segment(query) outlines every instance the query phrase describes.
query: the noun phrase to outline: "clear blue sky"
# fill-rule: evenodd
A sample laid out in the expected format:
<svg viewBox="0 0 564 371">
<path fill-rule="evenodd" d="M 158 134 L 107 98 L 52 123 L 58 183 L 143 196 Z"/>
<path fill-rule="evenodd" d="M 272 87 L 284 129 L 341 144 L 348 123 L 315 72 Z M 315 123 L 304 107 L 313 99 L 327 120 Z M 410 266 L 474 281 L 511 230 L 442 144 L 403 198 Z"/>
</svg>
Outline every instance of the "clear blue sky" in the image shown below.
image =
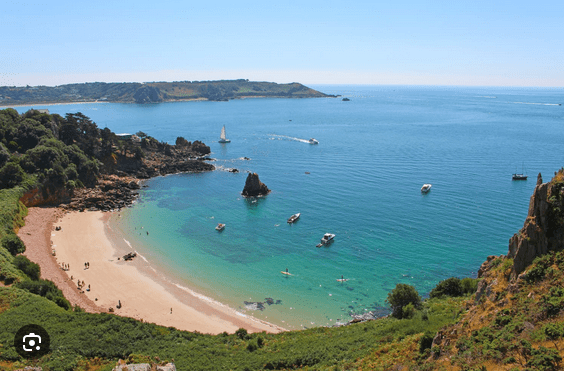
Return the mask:
<svg viewBox="0 0 564 371">
<path fill-rule="evenodd" d="M 124 0 L 104 1 L 16 1 L 4 0 L 0 6 L 0 85 L 56 85 L 79 82 L 127 82 L 233 79 L 242 78 L 283 83 L 296 81 L 306 84 L 382 84 L 564 86 L 564 1 L 376 1 L 291 0 L 281 1 L 167 1 Z"/>
</svg>

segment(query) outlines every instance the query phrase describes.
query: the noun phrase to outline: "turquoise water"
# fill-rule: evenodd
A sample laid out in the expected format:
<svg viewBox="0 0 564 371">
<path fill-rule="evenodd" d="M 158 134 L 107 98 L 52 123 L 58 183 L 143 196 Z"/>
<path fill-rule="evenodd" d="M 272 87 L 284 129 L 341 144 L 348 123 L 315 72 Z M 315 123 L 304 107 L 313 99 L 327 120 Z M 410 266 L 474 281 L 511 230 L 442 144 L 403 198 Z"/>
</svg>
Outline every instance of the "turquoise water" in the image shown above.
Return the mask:
<svg viewBox="0 0 564 371">
<path fill-rule="evenodd" d="M 424 295 L 440 280 L 453 276 L 473 276 L 488 255 L 507 253 L 508 240 L 523 224 L 538 172 L 542 172 L 545 181 L 564 164 L 564 130 L 564 93 L 563 89 L 364 86 L 312 86 L 324 92 L 350 97 L 350 103 L 338 99 L 252 99 L 224 102 L 189 102 L 146 105 L 122 104 L 82 104 L 47 106 L 51 113 L 83 112 L 101 127 L 107 126 L 115 132 L 145 132 L 161 140 L 173 143 L 177 136 L 202 140 L 211 147 L 218 171 L 202 174 L 179 174 L 148 180 L 137 203 L 112 220 L 113 226 L 158 270 L 168 275 L 173 281 L 254 316 L 290 328 L 320 326 L 350 319 L 350 315 L 381 309 L 387 294 L 399 282 L 412 284 Z M 272 192 L 264 198 L 250 200 L 240 197 L 248 171 L 256 172 Z M 336 233 L 335 241 L 329 247 L 315 248 L 324 232 Z M 524 165 L 530 180 L 513 182 L 510 175 Z M 222 124 L 226 125 L 229 144 L 217 144 Z M 263 302 L 272 297 L 274 304 L 265 303 L 262 312 L 244 302 Z M 297 211 L 303 214 L 297 223 L 288 226 L 286 219 Z M 427 196 L 419 193 L 423 183 L 434 184 Z M 227 223 L 223 233 L 213 229 L 218 222 Z M 305 143 L 311 136 L 319 140 L 319 146 Z M 236 167 L 242 172 L 234 174 L 220 169 Z M 350 280 L 341 284 L 335 280 L 342 275 Z M 279 273 L 288 267 L 291 277 Z M 22 113 L 29 107 L 17 107 Z"/>
</svg>

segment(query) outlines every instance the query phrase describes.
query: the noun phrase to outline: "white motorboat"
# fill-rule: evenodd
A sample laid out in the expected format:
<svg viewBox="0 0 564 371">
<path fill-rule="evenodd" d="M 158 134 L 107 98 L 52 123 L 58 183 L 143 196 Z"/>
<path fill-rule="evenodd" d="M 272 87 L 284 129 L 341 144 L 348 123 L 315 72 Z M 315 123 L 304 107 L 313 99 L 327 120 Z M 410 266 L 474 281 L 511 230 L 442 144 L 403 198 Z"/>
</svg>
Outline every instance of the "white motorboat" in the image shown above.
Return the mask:
<svg viewBox="0 0 564 371">
<path fill-rule="evenodd" d="M 217 142 L 222 143 L 230 143 L 230 140 L 226 138 L 225 125 L 222 128 L 220 136 L 220 140 Z"/>
<path fill-rule="evenodd" d="M 297 213 L 293 215 L 287 220 L 287 223 L 291 223 L 289 224 L 296 222 L 299 218 L 301 214 L 302 213 Z"/>
<path fill-rule="evenodd" d="M 424 184 L 421 189 L 421 192 L 424 193 L 428 193 L 431 189 L 432 185 L 430 184 Z"/>
<path fill-rule="evenodd" d="M 313 138 L 312 137 L 309 141 L 310 144 L 319 144 L 319 141 Z"/>
<path fill-rule="evenodd" d="M 225 226 L 226 225 L 222 223 L 218 223 L 218 225 L 214 228 L 218 231 L 220 231 L 224 230 Z"/>
<path fill-rule="evenodd" d="M 321 247 L 322 246 L 327 245 L 331 242 L 332 242 L 335 236 L 335 234 L 327 233 L 326 232 L 322 238 L 321 237 L 321 241 L 317 246 L 317 247 Z"/>
</svg>

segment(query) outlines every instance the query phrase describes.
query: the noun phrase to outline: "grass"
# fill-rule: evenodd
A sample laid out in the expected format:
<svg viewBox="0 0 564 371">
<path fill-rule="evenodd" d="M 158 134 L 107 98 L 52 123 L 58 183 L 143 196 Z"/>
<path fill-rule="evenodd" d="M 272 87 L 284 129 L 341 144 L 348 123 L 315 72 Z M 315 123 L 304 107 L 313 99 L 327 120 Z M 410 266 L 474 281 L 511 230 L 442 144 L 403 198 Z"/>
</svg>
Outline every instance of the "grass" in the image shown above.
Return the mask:
<svg viewBox="0 0 564 371">
<path fill-rule="evenodd" d="M 435 332 L 443 326 L 456 320 L 461 312 L 462 298 L 426 301 L 424 306 L 425 316 L 420 312 L 410 319 L 402 320 L 387 318 L 335 328 L 323 327 L 300 331 L 292 331 L 279 334 L 245 334 L 222 334 L 214 336 L 182 331 L 108 314 L 94 314 L 64 310 L 48 300 L 18 289 L 0 287 L 0 329 L 0 360 L 30 364 L 20 358 L 12 347 L 13 333 L 33 318 L 33 322 L 41 325 L 50 333 L 52 351 L 37 363 L 45 370 L 73 370 L 97 361 L 100 370 L 112 368 L 120 358 L 125 359 L 134 354 L 163 361 L 173 359 L 179 370 L 189 369 L 208 370 L 228 369 L 241 370 L 307 368 L 311 370 L 323 370 L 333 367 L 355 369 L 359 366 L 359 361 L 369 356 L 369 364 L 375 364 L 373 359 L 387 347 L 405 355 L 420 346 L 416 344 L 425 332 Z M 415 363 L 418 352 L 415 357 L 409 358 Z"/>
</svg>

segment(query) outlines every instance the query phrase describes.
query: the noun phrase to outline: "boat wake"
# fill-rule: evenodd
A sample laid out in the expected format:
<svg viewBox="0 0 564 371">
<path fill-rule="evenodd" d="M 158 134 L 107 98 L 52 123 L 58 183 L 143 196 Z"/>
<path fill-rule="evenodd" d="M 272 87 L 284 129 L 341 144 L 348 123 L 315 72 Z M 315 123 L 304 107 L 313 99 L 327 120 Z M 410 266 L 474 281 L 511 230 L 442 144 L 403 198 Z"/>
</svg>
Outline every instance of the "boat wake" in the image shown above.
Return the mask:
<svg viewBox="0 0 564 371">
<path fill-rule="evenodd" d="M 269 139 L 274 140 L 285 140 L 296 141 L 305 143 L 309 143 L 309 140 L 307 139 L 302 139 L 300 138 L 283 135 L 272 134 L 268 134 L 272 137 Z"/>
<path fill-rule="evenodd" d="M 535 105 L 553 106 L 561 106 L 561 104 L 557 103 L 543 103 L 525 102 L 513 102 L 511 103 L 518 104 Z"/>
</svg>

